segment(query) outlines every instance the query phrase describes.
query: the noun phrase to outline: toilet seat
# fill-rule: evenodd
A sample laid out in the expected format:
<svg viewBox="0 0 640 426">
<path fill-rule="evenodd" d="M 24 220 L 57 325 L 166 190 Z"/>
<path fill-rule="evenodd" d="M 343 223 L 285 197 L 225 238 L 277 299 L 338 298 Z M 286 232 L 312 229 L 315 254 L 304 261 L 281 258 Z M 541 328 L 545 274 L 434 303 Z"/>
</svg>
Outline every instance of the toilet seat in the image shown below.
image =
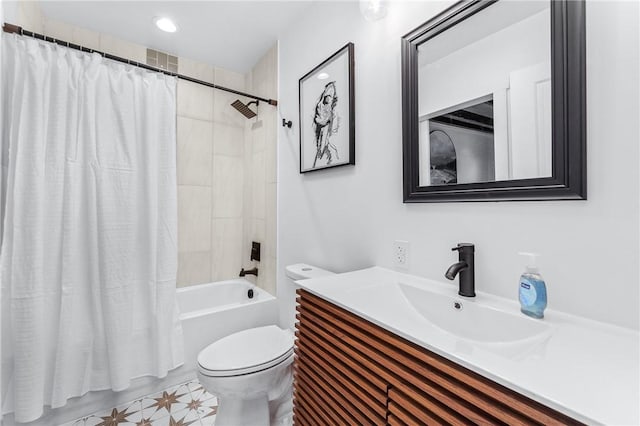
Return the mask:
<svg viewBox="0 0 640 426">
<path fill-rule="evenodd" d="M 272 325 L 244 330 L 225 337 L 209 345 L 199 353 L 197 360 L 200 373 L 210 377 L 227 377 L 244 375 L 258 372 L 276 366 L 293 356 L 293 347 L 294 339 L 291 332 Z"/>
</svg>

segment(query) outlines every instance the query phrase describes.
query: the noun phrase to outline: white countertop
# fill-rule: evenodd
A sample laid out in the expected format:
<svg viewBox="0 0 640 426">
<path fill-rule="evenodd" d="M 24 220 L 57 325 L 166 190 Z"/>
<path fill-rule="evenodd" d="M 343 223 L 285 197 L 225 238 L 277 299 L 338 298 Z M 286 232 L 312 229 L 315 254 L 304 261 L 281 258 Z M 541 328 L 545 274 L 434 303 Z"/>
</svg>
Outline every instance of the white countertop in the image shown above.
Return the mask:
<svg viewBox="0 0 640 426">
<path fill-rule="evenodd" d="M 552 326 L 553 332 L 531 350 L 513 352 L 489 349 L 484 345 L 424 325 L 424 318 L 417 313 L 406 309 L 406 301 L 399 300 L 397 295 L 382 295 L 373 290 L 382 284 L 401 283 L 417 287 L 424 286 L 441 293 L 448 292 L 455 296 L 458 284 L 447 284 L 377 267 L 362 270 L 295 282 L 302 288 L 374 323 L 402 337 L 468 368 L 507 387 L 587 424 L 640 425 L 640 332 L 546 309 L 543 321 Z M 482 303 L 521 315 L 518 302 L 478 292 L 474 299 L 461 298 L 467 303 Z"/>
</svg>

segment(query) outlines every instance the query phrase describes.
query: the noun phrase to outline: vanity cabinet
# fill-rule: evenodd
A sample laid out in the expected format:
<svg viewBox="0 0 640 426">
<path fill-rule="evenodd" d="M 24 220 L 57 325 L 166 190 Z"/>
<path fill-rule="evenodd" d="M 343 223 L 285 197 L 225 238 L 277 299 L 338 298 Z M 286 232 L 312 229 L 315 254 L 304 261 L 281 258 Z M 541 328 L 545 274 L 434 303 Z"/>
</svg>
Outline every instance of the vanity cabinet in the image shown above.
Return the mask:
<svg viewBox="0 0 640 426">
<path fill-rule="evenodd" d="M 386 425 L 449 424 L 526 424 L 555 425 L 580 424 L 579 422 L 473 372 L 426 349 L 412 343 L 301 288 L 298 295 L 294 376 L 294 424 L 299 425 Z"/>
</svg>

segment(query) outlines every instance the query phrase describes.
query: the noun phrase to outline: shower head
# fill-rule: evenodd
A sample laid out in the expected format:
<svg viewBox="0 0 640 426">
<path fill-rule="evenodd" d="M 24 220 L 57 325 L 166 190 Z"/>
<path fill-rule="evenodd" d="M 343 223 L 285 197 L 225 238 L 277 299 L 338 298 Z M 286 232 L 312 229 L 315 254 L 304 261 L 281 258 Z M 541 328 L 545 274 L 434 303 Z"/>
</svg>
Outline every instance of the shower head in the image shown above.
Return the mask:
<svg viewBox="0 0 640 426">
<path fill-rule="evenodd" d="M 239 100 L 235 100 L 231 105 L 232 106 L 247 118 L 249 119 L 254 117 L 258 114 L 249 108 L 249 105 L 254 104 L 258 105 L 258 101 L 252 101 L 245 105 L 244 103 Z"/>
</svg>

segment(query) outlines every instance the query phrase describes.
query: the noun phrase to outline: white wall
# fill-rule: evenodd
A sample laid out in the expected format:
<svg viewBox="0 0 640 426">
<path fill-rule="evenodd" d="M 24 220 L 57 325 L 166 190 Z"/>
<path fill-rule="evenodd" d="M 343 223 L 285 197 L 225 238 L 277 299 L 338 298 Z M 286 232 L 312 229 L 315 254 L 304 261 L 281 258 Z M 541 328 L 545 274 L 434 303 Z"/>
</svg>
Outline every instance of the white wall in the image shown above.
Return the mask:
<svg viewBox="0 0 640 426">
<path fill-rule="evenodd" d="M 280 39 L 279 113 L 295 122 L 293 130 L 279 128 L 278 177 L 278 292 L 282 305 L 282 323 L 289 326 L 293 323 L 294 289 L 284 276 L 284 265 L 304 261 L 339 272 L 377 265 L 392 267 L 392 243 L 396 238 L 411 241 L 409 273 L 441 280 L 447 267 L 457 259 L 449 249 L 461 241 L 476 243 L 476 289 L 516 299 L 518 278 L 524 267 L 516 253 L 525 249 L 542 253 L 541 267 L 549 289 L 549 307 L 638 329 L 639 293 L 639 172 L 639 85 L 638 2 L 588 2 L 587 12 L 588 168 L 589 201 L 413 204 L 402 204 L 400 37 L 450 4 L 442 2 L 392 2 L 387 19 L 372 23 L 363 21 L 357 3 L 318 2 Z M 355 43 L 356 88 L 356 165 L 302 175 L 298 174 L 298 79 L 349 40 Z M 329 24 L 331 30 L 319 31 Z"/>
</svg>

